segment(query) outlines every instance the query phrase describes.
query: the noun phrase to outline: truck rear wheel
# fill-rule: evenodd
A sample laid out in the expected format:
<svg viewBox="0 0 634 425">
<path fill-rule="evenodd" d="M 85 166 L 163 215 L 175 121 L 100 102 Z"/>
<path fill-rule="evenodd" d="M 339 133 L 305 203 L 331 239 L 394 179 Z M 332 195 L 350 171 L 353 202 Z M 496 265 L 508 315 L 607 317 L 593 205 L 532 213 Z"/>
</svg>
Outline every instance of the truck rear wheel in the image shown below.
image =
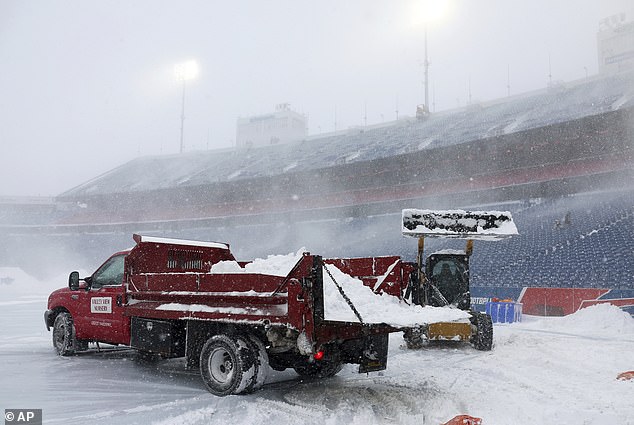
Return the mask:
<svg viewBox="0 0 634 425">
<path fill-rule="evenodd" d="M 260 389 L 264 384 L 268 374 L 269 360 L 264 343 L 257 337 L 253 335 L 249 335 L 249 339 L 253 346 L 255 357 L 255 366 L 256 368 L 252 385 L 246 390 L 250 392 Z"/>
<path fill-rule="evenodd" d="M 74 354 L 78 351 L 81 351 L 87 349 L 87 343 L 84 341 L 80 341 L 76 340 L 74 323 L 71 314 L 63 311 L 57 315 L 53 325 L 52 340 L 54 348 L 58 355 L 63 356 L 69 356 Z"/>
<path fill-rule="evenodd" d="M 222 396 L 247 392 L 253 387 L 255 379 L 255 355 L 250 343 L 243 338 L 220 334 L 212 337 L 204 344 L 200 356 L 200 369 L 202 378 L 208 390 L 215 395 Z"/>
</svg>

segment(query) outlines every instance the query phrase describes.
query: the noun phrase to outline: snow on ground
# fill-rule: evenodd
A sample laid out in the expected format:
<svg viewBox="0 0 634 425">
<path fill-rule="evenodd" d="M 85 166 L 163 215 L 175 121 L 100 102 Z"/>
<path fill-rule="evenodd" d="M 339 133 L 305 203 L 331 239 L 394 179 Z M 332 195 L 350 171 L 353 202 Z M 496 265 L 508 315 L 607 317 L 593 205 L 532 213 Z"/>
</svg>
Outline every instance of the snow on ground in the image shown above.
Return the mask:
<svg viewBox="0 0 634 425">
<path fill-rule="evenodd" d="M 634 381 L 617 381 L 617 373 L 634 369 L 634 319 L 614 307 L 603 305 L 588 308 L 565 318 L 542 318 L 526 317 L 523 323 L 495 326 L 494 349 L 489 352 L 479 352 L 466 345 L 451 344 L 415 350 L 404 349 L 400 334 L 391 334 L 388 367 L 385 372 L 360 375 L 350 364 L 335 378 L 324 380 L 301 380 L 292 371 L 273 372 L 263 389 L 251 395 L 219 398 L 207 393 L 198 373 L 184 370 L 183 361 L 178 359 L 149 364 L 138 361 L 131 350 L 106 351 L 64 358 L 55 355 L 42 319 L 48 292 L 53 286 L 65 286 L 66 278 L 43 284 L 18 273 L 13 273 L 13 282 L 0 285 L 0 408 L 42 408 L 45 423 L 56 424 L 112 423 L 123 424 L 299 424 L 440 424 L 459 414 L 465 413 L 483 418 L 483 425 L 536 424 L 634 424 Z"/>
</svg>

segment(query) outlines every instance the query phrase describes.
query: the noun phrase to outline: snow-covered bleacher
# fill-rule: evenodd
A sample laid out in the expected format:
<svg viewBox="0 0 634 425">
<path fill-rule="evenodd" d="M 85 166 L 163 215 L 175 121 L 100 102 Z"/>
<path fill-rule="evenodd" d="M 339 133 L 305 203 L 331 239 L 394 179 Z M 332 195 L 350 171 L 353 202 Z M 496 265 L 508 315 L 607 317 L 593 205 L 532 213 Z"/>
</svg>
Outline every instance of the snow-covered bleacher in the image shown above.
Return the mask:
<svg viewBox="0 0 634 425">
<path fill-rule="evenodd" d="M 423 120 L 405 119 L 391 123 L 367 128 L 355 128 L 334 134 L 317 137 L 294 143 L 247 149 L 230 149 L 195 152 L 178 155 L 141 157 L 64 193 L 60 198 L 75 198 L 96 195 L 133 192 L 203 185 L 276 175 L 303 170 L 323 168 L 355 162 L 375 160 L 418 151 L 429 148 L 459 144 L 569 121 L 634 106 L 634 75 L 620 74 L 609 78 L 599 77 L 571 83 L 562 83 L 543 90 L 485 103 L 470 105 L 460 109 L 432 114 Z"/>
<path fill-rule="evenodd" d="M 519 288 L 527 286 L 634 289 L 634 189 L 624 191 L 583 193 L 554 199 L 544 199 L 498 204 L 462 206 L 468 209 L 508 210 L 512 212 L 520 235 L 494 242 L 476 241 L 472 259 L 471 280 L 474 286 L 502 288 L 506 287 Z M 328 229 L 328 233 L 345 235 L 335 249 L 325 243 L 320 248 L 325 250 L 328 255 L 345 255 L 358 256 L 395 254 L 411 261 L 415 260 L 416 242 L 399 236 L 399 215 L 386 215 L 342 221 L 338 223 L 321 223 Z M 464 249 L 465 242 L 461 240 L 435 239 L 427 238 L 425 244 L 427 254 L 445 248 Z"/>
<path fill-rule="evenodd" d="M 475 286 L 516 287 L 528 286 L 565 287 L 587 287 L 634 289 L 634 190 L 623 192 L 586 193 L 533 204 L 529 207 L 519 207 L 513 215 L 520 231 L 519 236 L 493 244 L 479 244 L 474 252 L 472 278 Z"/>
<path fill-rule="evenodd" d="M 529 286 L 634 289 L 634 190 L 584 193 L 552 199 L 539 199 L 482 205 L 462 205 L 467 209 L 511 210 L 520 235 L 500 241 L 476 241 L 472 259 L 471 280 L 475 287 L 518 288 Z M 216 228 L 204 230 L 196 229 L 180 231 L 173 236 L 229 241 L 239 257 L 246 258 L 284 252 L 285 247 L 296 249 L 302 246 L 311 251 L 329 257 L 347 257 L 381 255 L 399 255 L 408 261 L 415 261 L 416 240 L 402 237 L 400 231 L 401 217 L 398 213 L 372 216 L 311 221 L 299 223 L 292 222 Z M 464 249 L 465 241 L 427 238 L 425 244 L 426 254 L 447 248 Z"/>
</svg>

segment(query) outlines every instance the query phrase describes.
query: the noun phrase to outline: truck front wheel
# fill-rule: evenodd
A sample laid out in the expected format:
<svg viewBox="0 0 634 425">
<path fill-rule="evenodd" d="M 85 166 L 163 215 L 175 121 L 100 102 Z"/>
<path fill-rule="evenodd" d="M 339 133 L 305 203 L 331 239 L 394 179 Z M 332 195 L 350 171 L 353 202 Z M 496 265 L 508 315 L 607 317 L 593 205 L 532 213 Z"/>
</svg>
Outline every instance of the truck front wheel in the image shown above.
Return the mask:
<svg viewBox="0 0 634 425">
<path fill-rule="evenodd" d="M 250 345 L 243 338 L 237 338 L 223 334 L 212 336 L 204 345 L 200 355 L 200 369 L 202 378 L 208 390 L 215 395 L 222 396 L 241 393 L 247 391 L 252 387 L 255 376 L 255 354 Z"/>
<path fill-rule="evenodd" d="M 53 345 L 58 355 L 63 356 L 68 356 L 87 348 L 87 344 L 83 341 L 77 341 L 75 337 L 75 328 L 71 313 L 63 312 L 57 315 L 54 322 L 52 336 Z"/>
</svg>

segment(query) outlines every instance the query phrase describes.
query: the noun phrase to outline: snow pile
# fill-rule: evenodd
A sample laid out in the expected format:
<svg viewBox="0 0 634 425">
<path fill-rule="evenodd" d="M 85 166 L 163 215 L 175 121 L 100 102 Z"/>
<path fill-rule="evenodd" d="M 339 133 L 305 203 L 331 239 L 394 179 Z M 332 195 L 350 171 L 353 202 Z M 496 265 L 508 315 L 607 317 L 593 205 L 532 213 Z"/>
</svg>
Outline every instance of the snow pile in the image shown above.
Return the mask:
<svg viewBox="0 0 634 425">
<path fill-rule="evenodd" d="M 47 294 L 54 289 L 67 285 L 68 276 L 61 277 L 54 279 L 50 282 L 43 282 L 23 271 L 22 269 L 14 267 L 0 267 L 0 300 L 5 300 L 11 295 L 21 295 L 25 296 Z"/>
<path fill-rule="evenodd" d="M 327 265 L 328 269 L 358 310 L 365 323 L 384 323 L 396 326 L 410 326 L 449 321 L 463 321 L 469 319 L 469 314 L 461 310 L 449 308 L 410 306 L 402 302 L 398 298 L 387 295 L 377 295 L 360 280 L 347 275 L 332 265 Z M 290 253 L 286 255 L 270 255 L 265 259 L 256 259 L 242 267 L 235 261 L 222 261 L 212 266 L 210 273 L 221 274 L 248 273 L 271 275 L 286 277 L 301 258 L 306 249 L 302 248 L 295 253 Z M 324 284 L 324 315 L 326 320 L 358 322 L 357 318 L 330 278 L 325 269 L 323 274 Z"/>
<path fill-rule="evenodd" d="M 362 281 L 346 274 L 333 265 L 327 265 L 328 269 L 338 284 L 343 288 L 344 292 L 351 301 L 366 323 L 385 323 L 393 326 L 402 327 L 441 322 L 456 321 L 468 321 L 470 315 L 464 311 L 454 308 L 408 305 L 397 298 L 389 295 L 377 295 L 368 287 L 363 285 Z M 324 269 L 324 319 L 329 320 L 358 322 L 358 319 L 342 296 L 327 272 Z"/>
<path fill-rule="evenodd" d="M 11 267 L 0 267 L 0 288 L 4 289 L 15 284 L 16 280 L 24 280 L 24 278 L 31 278 L 20 269 Z"/>
<path fill-rule="evenodd" d="M 222 261 L 213 265 L 209 273 L 218 274 L 223 274 L 246 273 L 270 275 L 284 277 L 288 275 L 292 269 L 302 257 L 304 252 L 306 252 L 306 248 L 301 248 L 295 253 L 290 253 L 286 255 L 270 255 L 265 259 L 258 258 L 242 267 L 235 261 Z"/>
<path fill-rule="evenodd" d="M 626 335 L 630 337 L 634 335 L 634 318 L 630 314 L 611 304 L 599 304 L 583 308 L 570 315 L 559 318 L 553 318 L 539 325 L 542 327 L 554 331 L 582 334 L 589 336 L 610 336 L 617 337 Z"/>
</svg>

